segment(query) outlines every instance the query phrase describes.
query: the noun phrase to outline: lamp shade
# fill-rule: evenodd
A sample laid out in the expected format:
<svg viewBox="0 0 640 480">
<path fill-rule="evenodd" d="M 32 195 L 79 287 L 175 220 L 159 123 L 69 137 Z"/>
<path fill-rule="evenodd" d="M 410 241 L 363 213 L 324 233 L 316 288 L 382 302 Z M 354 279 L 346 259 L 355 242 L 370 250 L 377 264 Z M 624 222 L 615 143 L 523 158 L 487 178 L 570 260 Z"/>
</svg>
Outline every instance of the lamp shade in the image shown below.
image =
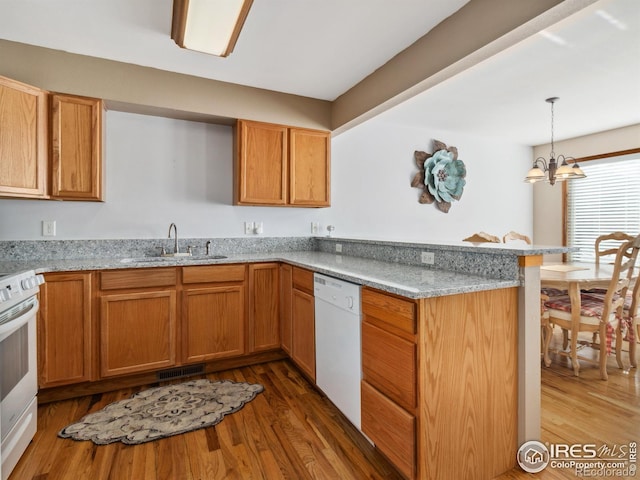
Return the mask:
<svg viewBox="0 0 640 480">
<path fill-rule="evenodd" d="M 223 57 L 227 56 L 232 52 L 250 8 L 253 0 L 174 0 L 173 7 L 172 32 L 171 37 L 180 47 Z"/>
<path fill-rule="evenodd" d="M 537 166 L 535 166 L 531 169 L 530 169 L 525 179 L 525 182 L 530 183 L 534 183 L 545 179 L 545 174 L 543 170 Z"/>
</svg>

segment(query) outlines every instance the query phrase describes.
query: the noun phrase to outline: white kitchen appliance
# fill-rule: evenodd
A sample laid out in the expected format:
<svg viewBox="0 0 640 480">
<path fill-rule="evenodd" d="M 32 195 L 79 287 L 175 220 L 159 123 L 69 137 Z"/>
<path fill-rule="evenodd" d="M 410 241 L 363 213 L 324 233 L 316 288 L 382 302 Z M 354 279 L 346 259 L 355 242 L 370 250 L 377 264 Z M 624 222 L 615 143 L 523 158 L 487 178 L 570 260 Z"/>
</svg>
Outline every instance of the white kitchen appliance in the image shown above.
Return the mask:
<svg viewBox="0 0 640 480">
<path fill-rule="evenodd" d="M 37 294 L 44 279 L 42 275 L 36 275 L 33 270 L 14 274 L 0 274 L 0 430 L 1 434 L 0 451 L 0 479 L 6 480 L 35 434 L 37 426 L 37 408 L 36 319 L 39 306 Z"/>
<path fill-rule="evenodd" d="M 361 362 L 361 323 L 360 286 L 317 273 L 314 276 L 316 351 L 316 384 L 348 419 L 360 430 L 361 426 L 361 403 L 360 384 L 362 375 Z"/>
</svg>

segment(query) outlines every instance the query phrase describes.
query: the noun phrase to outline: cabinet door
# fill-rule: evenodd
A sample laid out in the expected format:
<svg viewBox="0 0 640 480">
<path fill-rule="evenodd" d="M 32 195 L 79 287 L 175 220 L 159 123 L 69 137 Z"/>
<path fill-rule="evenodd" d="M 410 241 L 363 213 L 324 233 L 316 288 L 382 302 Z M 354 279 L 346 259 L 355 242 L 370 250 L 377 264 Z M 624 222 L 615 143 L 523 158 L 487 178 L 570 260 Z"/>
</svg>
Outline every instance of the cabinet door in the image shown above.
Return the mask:
<svg viewBox="0 0 640 480">
<path fill-rule="evenodd" d="M 267 263 L 250 265 L 249 270 L 250 311 L 249 330 L 249 346 L 250 352 L 280 348 L 279 307 L 279 263 Z"/>
<path fill-rule="evenodd" d="M 244 285 L 229 285 L 190 289 L 183 291 L 183 313 L 182 317 L 183 357 L 185 363 L 206 361 L 219 358 L 239 356 L 245 353 L 245 290 Z"/>
<path fill-rule="evenodd" d="M 239 120 L 236 127 L 235 195 L 235 204 L 274 205 L 286 205 L 288 200 L 287 189 L 288 170 L 287 151 L 287 127 L 279 125 Z"/>
<path fill-rule="evenodd" d="M 287 354 L 291 355 L 292 331 L 292 267 L 283 263 L 280 267 L 280 329 L 281 347 Z"/>
<path fill-rule="evenodd" d="M 176 321 L 176 290 L 165 290 L 151 292 L 104 295 L 101 299 L 100 326 L 100 346 L 101 376 L 106 377 L 158 369 L 174 365 L 176 357 L 175 339 Z"/>
<path fill-rule="evenodd" d="M 292 330 L 292 359 L 309 377 L 315 381 L 315 305 L 313 296 L 295 289 L 292 291 L 292 315 L 293 319 Z"/>
<path fill-rule="evenodd" d="M 0 196 L 11 197 L 46 197 L 47 141 L 47 93 L 39 89 L 4 77 L 0 77 Z"/>
<path fill-rule="evenodd" d="M 330 132 L 291 128 L 289 132 L 289 201 L 290 205 L 317 207 L 330 205 Z"/>
<path fill-rule="evenodd" d="M 91 273 L 52 273 L 46 275 L 40 293 L 41 306 L 38 321 L 38 360 L 39 384 L 41 388 L 85 382 L 93 379 L 92 368 L 92 316 Z"/>
<path fill-rule="evenodd" d="M 72 200 L 102 200 L 102 100 L 68 95 L 53 94 L 51 98 L 51 141 L 52 145 L 51 178 L 51 197 Z"/>
</svg>

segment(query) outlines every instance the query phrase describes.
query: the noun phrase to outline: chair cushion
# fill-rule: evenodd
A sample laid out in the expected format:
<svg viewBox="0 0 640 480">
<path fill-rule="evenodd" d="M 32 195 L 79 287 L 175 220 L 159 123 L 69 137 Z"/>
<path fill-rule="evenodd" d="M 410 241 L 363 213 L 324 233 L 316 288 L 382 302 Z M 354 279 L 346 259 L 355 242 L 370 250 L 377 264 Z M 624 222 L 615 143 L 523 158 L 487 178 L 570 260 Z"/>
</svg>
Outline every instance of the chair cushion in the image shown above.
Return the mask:
<svg viewBox="0 0 640 480">
<path fill-rule="evenodd" d="M 603 298 L 598 298 L 600 296 L 581 293 L 581 309 L 580 316 L 590 319 L 597 317 L 596 322 L 588 320 L 584 323 L 588 323 L 596 325 L 600 322 L 598 318 L 602 316 L 604 308 Z M 568 313 L 570 319 L 571 309 L 571 300 L 569 295 L 562 295 L 564 296 L 552 297 L 544 304 L 548 309 Z M 552 312 L 550 316 L 554 316 Z"/>
<path fill-rule="evenodd" d="M 560 289 L 548 287 L 543 287 L 545 288 L 541 288 L 541 294 L 543 294 L 551 298 L 552 297 L 557 297 L 565 295 L 567 295 L 569 291 Z"/>
</svg>

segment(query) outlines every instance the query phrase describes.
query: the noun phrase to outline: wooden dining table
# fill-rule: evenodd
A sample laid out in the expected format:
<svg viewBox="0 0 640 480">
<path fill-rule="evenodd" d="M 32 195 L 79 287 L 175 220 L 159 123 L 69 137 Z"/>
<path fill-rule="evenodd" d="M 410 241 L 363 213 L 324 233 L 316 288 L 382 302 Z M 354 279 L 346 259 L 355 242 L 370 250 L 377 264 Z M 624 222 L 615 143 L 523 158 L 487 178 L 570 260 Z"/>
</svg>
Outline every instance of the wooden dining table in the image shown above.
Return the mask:
<svg viewBox="0 0 640 480">
<path fill-rule="evenodd" d="M 580 322 L 581 302 L 581 298 L 580 291 L 595 288 L 601 288 L 605 289 L 609 286 L 614 270 L 614 265 L 610 263 L 601 264 L 597 267 L 595 263 L 572 262 L 570 263 L 563 263 L 543 264 L 540 268 L 540 276 L 541 288 L 554 288 L 562 290 L 567 290 L 571 301 L 571 305 L 572 325 L 576 330 Z M 635 359 L 635 347 L 629 354 Z M 566 349 L 566 344 L 562 346 Z"/>
<path fill-rule="evenodd" d="M 614 269 L 614 264 L 601 264 L 598 266 L 594 263 L 572 262 L 570 263 L 563 263 L 543 264 L 540 268 L 540 279 L 542 288 L 556 288 L 564 290 L 568 290 L 570 296 L 573 291 L 579 303 L 580 297 L 578 294 L 581 289 L 602 288 L 607 288 L 611 280 Z"/>
</svg>

